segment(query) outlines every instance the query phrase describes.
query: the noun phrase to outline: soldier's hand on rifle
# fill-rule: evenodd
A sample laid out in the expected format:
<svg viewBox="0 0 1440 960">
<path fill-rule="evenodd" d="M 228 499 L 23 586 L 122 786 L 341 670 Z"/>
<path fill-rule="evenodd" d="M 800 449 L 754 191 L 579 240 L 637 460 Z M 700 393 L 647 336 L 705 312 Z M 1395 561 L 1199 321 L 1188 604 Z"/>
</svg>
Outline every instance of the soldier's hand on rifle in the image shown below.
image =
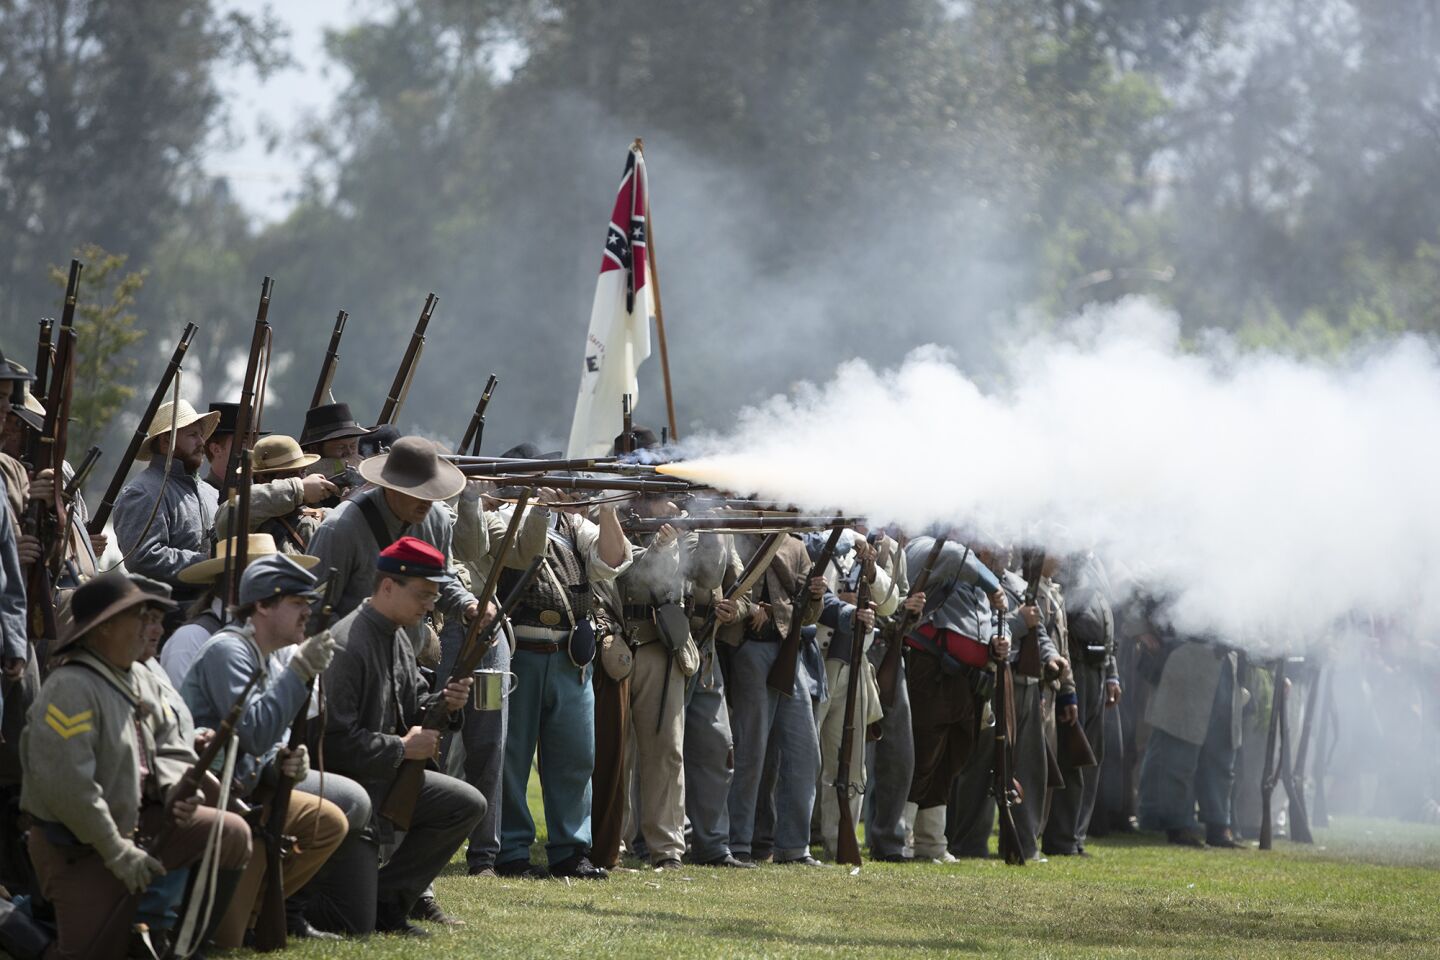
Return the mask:
<svg viewBox="0 0 1440 960">
<path fill-rule="evenodd" d="M 996 610 L 1003 614 L 1009 610 L 1009 603 L 1008 598 L 1003 589 L 998 589 L 991 594 L 989 598 L 992 609 Z"/>
<path fill-rule="evenodd" d="M 1120 702 L 1122 695 L 1122 690 L 1121 685 L 1117 679 L 1107 679 L 1105 686 L 1104 704 L 1106 708 L 1113 708 Z"/>
<path fill-rule="evenodd" d="M 1069 724 L 1074 724 L 1078 722 L 1078 704 L 1068 704 L 1057 707 L 1057 719 L 1061 722 Z"/>
<path fill-rule="evenodd" d="M 1037 605 L 1028 605 L 1020 608 L 1020 613 L 1027 628 L 1034 629 L 1041 623 L 1041 615 Z"/>
<path fill-rule="evenodd" d="M 473 621 L 480 612 L 478 599 L 467 604 L 463 612 L 463 617 L 467 624 Z M 482 628 L 487 625 L 498 615 L 499 609 L 492 600 L 487 606 L 480 624 Z"/>
<path fill-rule="evenodd" d="M 404 758 L 409 759 L 429 759 L 437 754 L 439 739 L 438 731 L 429 730 L 419 726 L 414 726 L 401 738 L 404 746 Z"/>
<path fill-rule="evenodd" d="M 1008 632 L 997 636 L 991 640 L 991 654 L 992 658 L 998 661 L 1004 660 L 1008 658 L 1011 650 L 1011 640 Z"/>
<path fill-rule="evenodd" d="M 873 602 L 863 609 L 857 609 L 854 615 L 856 621 L 860 623 L 865 631 L 873 628 L 875 621 L 875 606 Z"/>
<path fill-rule="evenodd" d="M 297 647 L 295 655 L 291 661 L 291 665 L 307 684 L 325 670 L 333 659 L 336 643 L 330 631 L 325 630 L 308 638 Z"/>
<path fill-rule="evenodd" d="M 855 562 L 860 563 L 875 560 L 877 556 L 877 551 L 875 546 L 865 539 L 860 539 L 855 544 Z"/>
<path fill-rule="evenodd" d="M 717 622 L 727 624 L 734 622 L 738 615 L 739 604 L 735 599 L 721 599 L 714 604 L 714 611 Z"/>
<path fill-rule="evenodd" d="M 281 749 L 279 756 L 279 770 L 282 776 L 292 781 L 297 782 L 304 779 L 309 772 L 308 751 L 305 745 L 301 744 L 293 750 Z"/>
<path fill-rule="evenodd" d="M 36 536 L 29 534 L 21 534 L 17 539 L 17 553 L 21 566 L 30 566 L 39 560 L 42 554 L 41 544 Z"/>
<path fill-rule="evenodd" d="M 811 578 L 809 582 L 809 594 L 812 599 L 821 599 L 828 588 L 828 584 L 824 576 L 816 576 Z"/>
<path fill-rule="evenodd" d="M 118 847 L 103 859 L 104 865 L 124 886 L 132 895 L 139 895 L 156 879 L 164 875 L 166 871 L 162 863 L 130 840 L 122 838 Z"/>
<path fill-rule="evenodd" d="M 442 695 L 449 712 L 454 713 L 462 709 L 469 697 L 471 688 L 473 684 L 473 677 L 466 677 L 461 680 L 449 682 L 444 689 Z"/>
<path fill-rule="evenodd" d="M 204 727 L 200 727 L 196 729 L 194 736 L 194 749 L 197 754 L 203 753 L 215 736 L 215 730 Z"/>
<path fill-rule="evenodd" d="M 770 604 L 762 602 L 756 604 L 750 615 L 749 624 L 751 630 L 757 632 L 761 631 L 770 618 Z"/>
<path fill-rule="evenodd" d="M 107 534 L 102 532 L 95 534 L 91 534 L 89 538 L 93 552 L 97 558 L 102 556 L 108 547 L 109 539 Z"/>
<path fill-rule="evenodd" d="M 0 663 L 3 668 L 3 674 L 6 679 L 12 680 L 19 679 L 23 674 L 28 661 L 26 658 L 5 657 Z"/>
<path fill-rule="evenodd" d="M 662 547 L 667 546 L 678 538 L 678 531 L 674 526 L 667 523 L 662 525 L 656 533 L 656 537 L 654 542 L 657 547 Z"/>
<path fill-rule="evenodd" d="M 1069 667 L 1069 661 L 1063 657 L 1058 656 L 1046 661 L 1044 668 L 1044 672 L 1047 680 L 1055 680 L 1062 676 Z"/>
<path fill-rule="evenodd" d="M 923 591 L 921 592 L 911 592 L 903 602 L 903 606 L 908 612 L 917 616 L 923 614 L 925 599 L 925 595 Z"/>
<path fill-rule="evenodd" d="M 314 504 L 319 503 L 338 493 L 338 486 L 320 473 L 314 473 L 303 477 L 302 482 L 302 497 L 305 504 Z"/>
<path fill-rule="evenodd" d="M 54 502 L 55 492 L 54 473 L 53 469 L 47 468 L 37 473 L 30 483 L 29 494 L 31 500 L 38 500 L 48 505 Z"/>
<path fill-rule="evenodd" d="M 176 792 L 172 789 L 172 796 L 169 803 L 169 810 L 178 826 L 183 827 L 189 824 L 194 817 L 203 799 L 202 795 L 192 788 L 192 792 L 187 796 L 181 797 L 173 795 Z"/>
</svg>

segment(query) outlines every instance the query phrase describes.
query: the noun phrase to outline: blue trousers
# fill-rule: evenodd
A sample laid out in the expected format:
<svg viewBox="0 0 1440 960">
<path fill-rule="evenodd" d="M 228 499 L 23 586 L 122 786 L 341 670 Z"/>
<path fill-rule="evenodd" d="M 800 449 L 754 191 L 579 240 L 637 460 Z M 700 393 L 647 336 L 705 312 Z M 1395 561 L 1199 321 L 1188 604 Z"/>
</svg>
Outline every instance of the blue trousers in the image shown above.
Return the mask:
<svg viewBox="0 0 1440 960">
<path fill-rule="evenodd" d="M 768 687 L 765 678 L 778 655 L 780 644 L 749 641 L 735 651 L 731 663 L 733 674 L 728 678 L 732 691 L 732 727 L 735 745 L 735 768 L 729 796 L 730 850 L 738 857 L 750 855 L 767 749 L 773 739 L 783 774 L 777 778 L 774 790 L 775 817 L 774 854 L 777 860 L 799 858 L 809 853 L 810 825 L 820 764 L 819 742 L 810 693 L 811 681 L 801 663 L 791 697 L 782 696 Z"/>
<path fill-rule="evenodd" d="M 1142 762 L 1139 789 L 1139 818 L 1142 828 L 1152 831 L 1196 828 L 1196 808 L 1198 803 L 1199 817 L 1208 827 L 1221 828 L 1231 826 L 1230 798 L 1234 782 L 1237 747 L 1231 743 L 1231 725 L 1234 690 L 1232 670 L 1222 668 L 1204 742 L 1199 745 L 1191 744 L 1159 729 L 1152 730 Z"/>
<path fill-rule="evenodd" d="M 547 832 L 546 854 L 551 865 L 588 852 L 591 842 L 591 781 L 595 757 L 594 695 L 589 668 L 576 668 L 563 651 L 547 655 L 518 649 L 511 663 L 517 682 L 509 702 L 509 722 L 504 753 L 500 847 L 496 865 L 528 859 L 537 829 L 528 807 L 527 794 L 531 763 L 538 749 L 542 799 Z"/>
</svg>

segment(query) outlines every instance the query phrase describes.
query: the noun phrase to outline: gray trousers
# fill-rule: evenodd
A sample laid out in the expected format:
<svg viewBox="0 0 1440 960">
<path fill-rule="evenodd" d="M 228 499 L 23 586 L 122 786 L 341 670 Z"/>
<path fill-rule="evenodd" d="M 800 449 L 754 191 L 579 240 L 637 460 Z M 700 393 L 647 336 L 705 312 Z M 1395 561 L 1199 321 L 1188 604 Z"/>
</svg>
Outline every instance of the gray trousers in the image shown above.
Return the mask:
<svg viewBox="0 0 1440 960">
<path fill-rule="evenodd" d="M 378 877 L 377 920 L 382 923 L 403 920 L 420 895 L 435 878 L 486 814 L 487 804 L 483 795 L 471 785 L 442 773 L 426 771 L 411 825 L 387 863 L 380 869 Z"/>
<path fill-rule="evenodd" d="M 1013 754 L 1014 758 L 1013 773 L 1021 788 L 1022 802 L 1011 810 L 1020 838 L 1022 852 L 1026 859 L 1035 859 L 1038 855 L 1039 836 L 1043 825 L 1048 770 L 1043 721 L 1042 682 L 1029 683 L 1016 678 L 1014 686 L 1016 725 Z"/>
<path fill-rule="evenodd" d="M 774 743 L 776 761 L 783 766 L 784 775 L 776 778 L 774 793 L 775 814 L 774 851 L 777 860 L 804 857 L 809 851 L 810 823 L 820 762 L 818 734 L 809 690 L 811 686 L 802 662 L 798 669 L 792 696 L 782 696 L 768 687 L 765 680 L 779 653 L 779 644 L 751 640 L 735 651 L 732 660 L 732 727 L 735 743 L 735 768 L 728 801 L 731 851 L 737 856 L 749 856 L 756 829 L 756 813 L 768 749 Z"/>
<path fill-rule="evenodd" d="M 1096 756 L 1097 766 L 1085 768 L 1061 767 L 1066 787 L 1052 792 L 1050 812 L 1042 844 L 1047 854 L 1062 855 L 1073 854 L 1083 850 L 1098 791 L 1100 766 L 1104 759 L 1104 706 L 1105 684 L 1102 665 L 1091 666 L 1078 660 L 1072 666 L 1076 687 L 1079 720 Z"/>
<path fill-rule="evenodd" d="M 492 711 L 477 711 L 471 700 L 465 707 L 463 725 L 458 736 L 447 736 L 441 766 L 448 772 L 461 777 L 483 795 L 487 802 L 486 812 L 469 837 L 467 864 L 470 869 L 493 867 L 500 845 L 499 837 L 503 762 L 508 724 L 510 678 L 506 677 L 501 709 Z M 442 658 L 436 676 L 448 677 L 458 656 L 464 637 L 464 629 L 456 618 L 450 618 L 441 634 Z M 510 668 L 510 650 L 507 638 L 502 635 L 481 661 L 481 668 L 508 672 Z"/>
<path fill-rule="evenodd" d="M 902 658 L 895 700 L 880 722 L 881 740 L 867 744 L 868 788 L 865 804 L 866 841 L 871 856 L 876 858 L 903 855 L 906 847 L 906 829 L 904 814 L 915 766 L 914 744 L 908 687 L 904 674 L 904 662 Z M 883 645 L 876 643 L 868 653 L 872 661 L 878 666 L 883 657 Z"/>
<path fill-rule="evenodd" d="M 1234 686 L 1231 670 L 1222 668 L 1204 742 L 1196 745 L 1154 728 L 1147 743 L 1141 769 L 1139 815 L 1141 826 L 1147 830 L 1191 829 L 1196 826 L 1196 807 L 1198 802 L 1200 820 L 1213 829 L 1231 826 L 1231 795 L 1234 783 L 1237 751 L 1232 742 L 1231 724 Z"/>
<path fill-rule="evenodd" d="M 734 747 L 722 673 L 717 658 L 713 657 L 687 683 L 684 740 L 685 807 L 691 828 L 690 842 L 692 859 L 702 863 L 721 859 L 730 854 L 728 801 L 734 770 Z"/>
</svg>

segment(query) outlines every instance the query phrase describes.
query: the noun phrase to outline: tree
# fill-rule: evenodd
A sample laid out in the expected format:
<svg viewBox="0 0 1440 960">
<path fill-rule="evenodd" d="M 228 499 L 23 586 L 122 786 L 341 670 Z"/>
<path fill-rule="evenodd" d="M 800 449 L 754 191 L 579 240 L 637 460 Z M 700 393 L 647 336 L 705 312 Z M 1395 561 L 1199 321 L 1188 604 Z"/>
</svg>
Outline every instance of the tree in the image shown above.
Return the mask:
<svg viewBox="0 0 1440 960">
<path fill-rule="evenodd" d="M 74 378 L 71 413 L 74 423 L 70 432 L 70 446 L 81 451 L 102 438 L 112 419 L 137 392 L 131 381 L 138 363 L 127 351 L 145 337 L 145 331 L 137 327 L 137 316 L 131 312 L 136 295 L 145 283 L 146 271 L 125 272 L 126 256 L 109 253 L 93 243 L 80 248 L 75 255 L 85 266 L 76 303 Z M 69 273 L 52 265 L 49 278 L 64 291 Z"/>
</svg>

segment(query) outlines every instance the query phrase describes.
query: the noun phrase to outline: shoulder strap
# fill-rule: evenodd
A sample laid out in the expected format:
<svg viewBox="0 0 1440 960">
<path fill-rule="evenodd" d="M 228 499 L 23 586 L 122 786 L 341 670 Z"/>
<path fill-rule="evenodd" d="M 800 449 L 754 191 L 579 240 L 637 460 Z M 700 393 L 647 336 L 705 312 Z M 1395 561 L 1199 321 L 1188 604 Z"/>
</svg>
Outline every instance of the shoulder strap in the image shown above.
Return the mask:
<svg viewBox="0 0 1440 960">
<path fill-rule="evenodd" d="M 399 536 L 392 536 L 389 532 L 380 511 L 373 498 L 367 496 L 357 498 L 354 502 L 364 517 L 377 544 L 378 550 L 384 550 L 407 532 L 409 527 L 408 523 L 402 524 Z"/>
</svg>

